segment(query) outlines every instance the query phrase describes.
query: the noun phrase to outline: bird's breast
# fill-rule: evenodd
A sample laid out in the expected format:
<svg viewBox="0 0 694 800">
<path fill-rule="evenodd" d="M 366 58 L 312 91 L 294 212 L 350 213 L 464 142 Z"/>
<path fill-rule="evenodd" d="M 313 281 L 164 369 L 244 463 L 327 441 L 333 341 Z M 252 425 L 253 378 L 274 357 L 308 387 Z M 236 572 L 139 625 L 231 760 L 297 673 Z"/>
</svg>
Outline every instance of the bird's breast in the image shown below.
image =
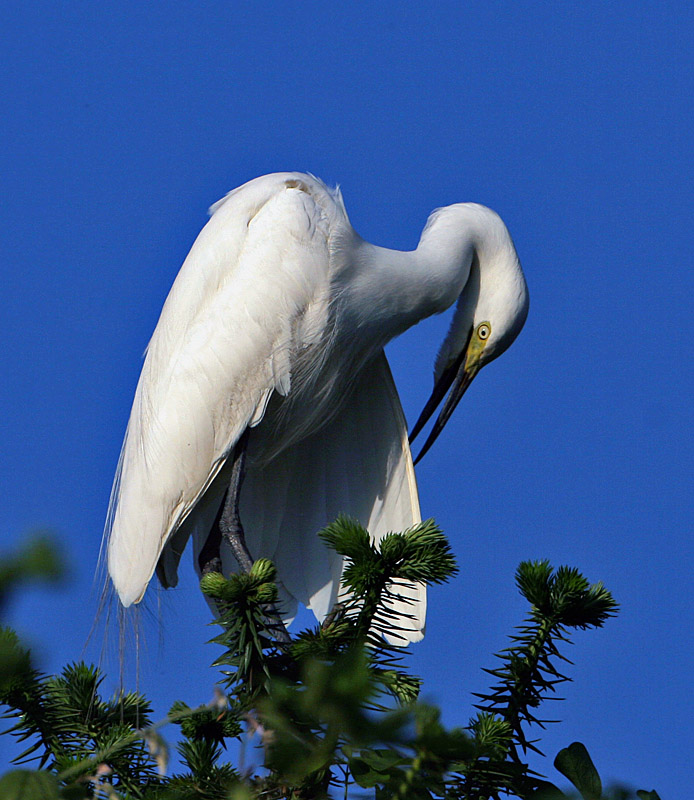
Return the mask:
<svg viewBox="0 0 694 800">
<path fill-rule="evenodd" d="M 336 338 L 327 353 L 319 348 L 308 348 L 295 359 L 292 368 L 292 388 L 286 398 L 275 392 L 269 402 L 263 420 L 252 429 L 249 441 L 248 456 L 250 462 L 260 465 L 269 462 L 295 444 L 310 436 L 317 435 L 340 411 L 350 401 L 356 380 L 361 370 L 380 350 L 373 352 L 368 348 L 348 347 Z"/>
</svg>

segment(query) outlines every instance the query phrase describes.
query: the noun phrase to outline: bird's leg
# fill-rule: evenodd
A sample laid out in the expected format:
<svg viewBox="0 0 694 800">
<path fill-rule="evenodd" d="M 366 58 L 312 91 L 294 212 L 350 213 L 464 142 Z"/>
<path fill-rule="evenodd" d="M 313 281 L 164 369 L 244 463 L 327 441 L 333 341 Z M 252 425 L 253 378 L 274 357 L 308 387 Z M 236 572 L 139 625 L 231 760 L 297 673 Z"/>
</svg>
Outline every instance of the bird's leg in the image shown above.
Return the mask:
<svg viewBox="0 0 694 800">
<path fill-rule="evenodd" d="M 343 617 L 346 609 L 345 604 L 341 602 L 336 602 L 323 621 L 321 625 L 321 630 L 328 630 L 335 622 Z"/>
<path fill-rule="evenodd" d="M 244 532 L 240 517 L 239 510 L 240 491 L 245 473 L 245 463 L 246 451 L 249 434 L 248 427 L 238 441 L 234 449 L 230 483 L 226 493 L 218 525 L 221 535 L 228 543 L 242 571 L 249 573 L 253 565 L 253 559 L 246 545 Z"/>
<path fill-rule="evenodd" d="M 227 541 L 242 571 L 246 573 L 250 572 L 254 562 L 246 544 L 244 532 L 240 517 L 239 508 L 240 493 L 245 473 L 245 463 L 246 451 L 250 429 L 246 429 L 234 448 L 230 482 L 215 523 L 199 555 L 198 561 L 202 575 L 211 572 L 223 573 L 220 552 L 222 537 Z M 288 643 L 291 639 L 277 609 L 272 605 L 269 610 L 269 625 L 274 631 L 279 642 Z M 221 614 L 223 609 L 219 608 Z"/>
<path fill-rule="evenodd" d="M 249 572 L 253 564 L 253 560 L 247 548 L 239 511 L 239 497 L 244 474 L 245 455 L 249 431 L 247 429 L 236 444 L 232 456 L 232 470 L 230 482 L 211 531 L 198 556 L 198 563 L 202 576 L 211 572 L 223 573 L 220 550 L 223 535 L 229 544 L 243 572 Z"/>
</svg>

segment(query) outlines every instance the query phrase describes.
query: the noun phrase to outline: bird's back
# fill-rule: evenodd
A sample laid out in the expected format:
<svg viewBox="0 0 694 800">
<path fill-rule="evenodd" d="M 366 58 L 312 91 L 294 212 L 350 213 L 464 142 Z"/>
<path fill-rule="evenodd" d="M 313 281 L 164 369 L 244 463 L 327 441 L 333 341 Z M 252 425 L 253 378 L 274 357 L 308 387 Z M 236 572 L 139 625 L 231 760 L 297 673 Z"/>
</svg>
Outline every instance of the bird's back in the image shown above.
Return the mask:
<svg viewBox="0 0 694 800">
<path fill-rule="evenodd" d="M 356 517 L 378 538 L 390 530 L 401 530 L 419 521 L 419 510 L 404 418 L 381 347 L 361 349 L 357 338 L 341 341 L 336 331 L 352 253 L 360 241 L 351 228 L 339 196 L 310 176 L 287 172 L 257 179 L 235 190 L 212 208 L 213 215 L 195 242 L 169 294 L 147 352 L 133 406 L 114 489 L 110 514 L 108 555 L 110 575 L 124 605 L 140 601 L 156 566 L 164 585 L 175 585 L 178 562 L 187 538 L 193 533 L 200 548 L 212 526 L 229 479 L 224 470 L 230 450 L 246 428 L 251 427 L 247 478 L 241 496 L 241 514 L 252 555 L 276 560 L 287 606 L 301 601 L 323 617 L 336 595 L 343 562 L 325 549 L 315 533 L 341 512 Z M 410 587 L 416 604 L 407 606 L 407 639 L 420 639 L 424 621 L 424 588 Z"/>
<path fill-rule="evenodd" d="M 290 394 L 292 352 L 317 344 L 325 333 L 330 296 L 330 231 L 340 223 L 341 206 L 317 180 L 289 173 L 257 179 L 231 193 L 213 208 L 213 215 L 196 240 L 170 292 L 149 345 L 136 393 L 115 481 L 107 529 L 110 574 L 124 606 L 139 600 L 153 572 L 162 547 L 211 483 L 237 439 L 249 424 L 258 424 L 271 393 Z"/>
</svg>

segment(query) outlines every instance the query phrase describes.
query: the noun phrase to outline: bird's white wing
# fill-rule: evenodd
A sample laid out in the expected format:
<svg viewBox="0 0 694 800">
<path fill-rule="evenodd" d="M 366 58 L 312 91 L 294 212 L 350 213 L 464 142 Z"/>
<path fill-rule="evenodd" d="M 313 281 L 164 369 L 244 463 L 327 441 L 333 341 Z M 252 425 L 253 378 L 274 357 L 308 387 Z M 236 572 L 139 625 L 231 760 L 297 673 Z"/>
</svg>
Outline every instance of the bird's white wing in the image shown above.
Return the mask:
<svg viewBox="0 0 694 800">
<path fill-rule="evenodd" d="M 235 442 L 248 425 L 259 422 L 272 392 L 285 395 L 291 391 L 291 357 L 298 348 L 319 343 L 325 332 L 329 298 L 330 232 L 341 207 L 318 182 L 289 172 L 254 180 L 232 193 L 219 204 L 195 242 L 171 290 L 150 343 L 136 393 L 116 477 L 107 524 L 109 573 L 124 606 L 140 601 L 167 540 L 176 531 L 219 472 Z"/>
<path fill-rule="evenodd" d="M 269 557 L 276 563 L 282 586 L 283 612 L 292 617 L 298 601 L 310 608 L 321 621 L 337 599 L 343 559 L 325 546 L 316 533 L 342 513 L 361 521 L 376 542 L 390 531 L 401 531 L 421 521 L 414 470 L 407 437 L 407 426 L 384 352 L 359 373 L 352 394 L 335 418 L 318 432 L 287 449 L 265 466 L 249 467 L 241 493 L 240 513 L 252 557 Z M 398 613 L 403 636 L 391 638 L 395 644 L 422 639 L 426 608 L 426 588 L 420 583 L 397 588 L 397 592 L 410 600 L 393 603 L 393 611 Z M 195 532 L 195 564 L 226 487 L 221 480 L 204 520 L 201 516 Z M 222 552 L 225 572 L 238 569 L 230 551 L 224 546 Z"/>
</svg>

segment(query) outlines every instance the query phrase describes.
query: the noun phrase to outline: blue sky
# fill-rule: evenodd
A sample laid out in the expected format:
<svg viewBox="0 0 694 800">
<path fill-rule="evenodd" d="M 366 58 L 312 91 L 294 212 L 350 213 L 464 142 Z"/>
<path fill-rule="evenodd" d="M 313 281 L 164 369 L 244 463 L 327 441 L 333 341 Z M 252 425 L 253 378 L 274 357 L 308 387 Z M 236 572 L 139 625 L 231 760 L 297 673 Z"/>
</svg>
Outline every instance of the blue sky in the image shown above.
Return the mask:
<svg viewBox="0 0 694 800">
<path fill-rule="evenodd" d="M 418 467 L 422 511 L 435 518 L 451 538 L 462 570 L 454 582 L 432 591 L 427 638 L 413 650 L 413 665 L 450 724 L 464 724 L 471 713 L 471 693 L 487 687 L 483 672 L 525 610 L 511 582 L 519 560 L 536 557 L 573 565 L 611 588 L 623 610 L 602 632 L 577 634 L 566 701 L 550 709 L 562 721 L 542 738 L 549 759 L 533 764 L 554 780 L 551 758 L 575 739 L 586 743 L 602 773 L 678 798 L 689 786 L 692 654 L 692 243 L 691 6 L 683 3 L 352 3 L 88 3 L 22 3 L 4 11 L 0 35 L 7 77 L 0 88 L 3 270 L 0 527 L 3 547 L 17 544 L 37 525 L 54 528 L 72 565 L 72 581 L 62 590 L 30 590 L 14 601 L 11 620 L 37 647 L 46 671 L 79 657 L 96 611 L 93 576 L 110 486 L 144 349 L 171 283 L 211 204 L 231 188 L 261 173 L 289 169 L 308 170 L 341 187 L 352 222 L 363 237 L 381 245 L 410 250 L 433 207 L 472 199 L 498 210 L 513 235 L 531 290 L 531 310 L 525 329 L 510 351 L 478 377 L 430 455 Z M 162 717 L 172 699 L 206 702 L 215 679 L 205 607 L 189 567 L 180 588 L 149 602 L 162 624 L 149 623 L 140 681 Z M 407 416 L 412 423 L 431 390 L 431 365 L 448 320 L 437 317 L 401 337 L 388 351 Z M 98 658 L 98 642 L 85 655 Z"/>
</svg>

